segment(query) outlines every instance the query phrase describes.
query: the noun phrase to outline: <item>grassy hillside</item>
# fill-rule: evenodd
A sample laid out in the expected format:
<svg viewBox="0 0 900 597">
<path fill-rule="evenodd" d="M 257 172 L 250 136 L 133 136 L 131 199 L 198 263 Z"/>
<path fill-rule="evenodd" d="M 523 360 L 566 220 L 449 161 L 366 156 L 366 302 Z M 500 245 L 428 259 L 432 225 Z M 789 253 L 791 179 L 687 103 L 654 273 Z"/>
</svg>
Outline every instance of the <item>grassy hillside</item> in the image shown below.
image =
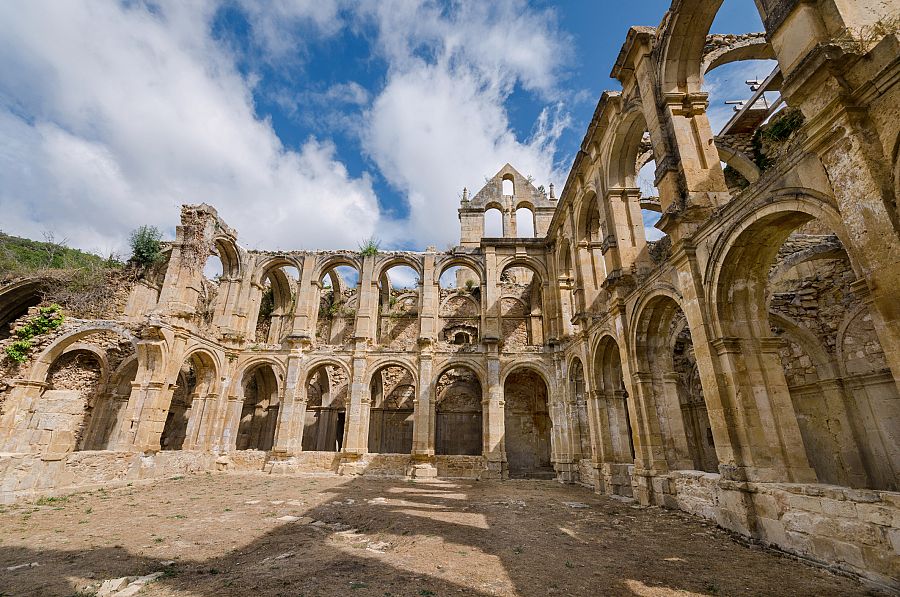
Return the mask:
<svg viewBox="0 0 900 597">
<path fill-rule="evenodd" d="M 77 270 L 81 269 L 94 270 L 120 267 L 124 265 L 115 258 L 107 258 L 67 247 L 59 243 L 33 240 L 12 236 L 0 232 L 0 280 L 31 274 L 47 270 Z"/>
</svg>

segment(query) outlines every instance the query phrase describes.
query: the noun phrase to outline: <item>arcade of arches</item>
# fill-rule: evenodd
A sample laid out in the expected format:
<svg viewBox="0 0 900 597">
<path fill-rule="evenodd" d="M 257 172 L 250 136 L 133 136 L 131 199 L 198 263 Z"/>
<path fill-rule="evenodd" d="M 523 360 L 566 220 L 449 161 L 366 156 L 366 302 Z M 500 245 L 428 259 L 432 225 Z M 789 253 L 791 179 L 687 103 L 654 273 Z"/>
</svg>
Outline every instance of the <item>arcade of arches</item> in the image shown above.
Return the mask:
<svg viewBox="0 0 900 597">
<path fill-rule="evenodd" d="M 186 205 L 165 264 L 135 283 L 126 305 L 102 320 L 71 320 L 36 344 L 25 364 L 0 361 L 0 451 L 0 502 L 37 491 L 187 470 L 256 468 L 274 473 L 322 471 L 411 477 L 552 478 L 646 504 L 682 509 L 757 540 L 893 587 L 900 576 L 900 302 L 900 39 L 879 21 L 878 7 L 900 8 L 896 2 L 757 0 L 766 35 L 716 36 L 709 29 L 722 0 L 675 0 L 658 28 L 631 27 L 611 72 L 622 90 L 603 92 L 561 192 L 539 186 L 508 163 L 477 192 L 461 192 L 459 245 L 445 252 L 250 251 L 237 244 L 237 233 L 208 205 Z M 752 97 L 718 134 L 710 127 L 705 72 L 729 62 L 760 57 L 778 66 L 759 89 L 780 96 L 764 113 Z M 0 287 L 0 324 L 16 326 L 34 312 L 33 284 Z M 203 276 L 207 256 L 219 263 L 216 277 Z M 658 218 L 649 241 L 643 217 Z M 851 30 L 881 33 L 848 41 Z"/>
</svg>

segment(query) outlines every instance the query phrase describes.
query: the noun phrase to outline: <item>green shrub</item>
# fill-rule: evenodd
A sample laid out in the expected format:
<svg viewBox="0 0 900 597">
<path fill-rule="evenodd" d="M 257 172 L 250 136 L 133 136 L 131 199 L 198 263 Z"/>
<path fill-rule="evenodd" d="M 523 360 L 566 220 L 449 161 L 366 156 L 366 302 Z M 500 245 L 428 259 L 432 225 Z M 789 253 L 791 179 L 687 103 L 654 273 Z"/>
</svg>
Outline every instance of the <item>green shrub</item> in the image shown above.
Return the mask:
<svg viewBox="0 0 900 597">
<path fill-rule="evenodd" d="M 31 339 L 36 336 L 41 335 L 57 328 L 63 323 L 64 318 L 59 305 L 54 304 L 48 307 L 41 307 L 37 315 L 32 317 L 16 330 L 15 335 L 18 339 L 5 348 L 5 352 L 10 359 L 17 363 L 21 363 L 25 361 L 32 346 Z"/>
<path fill-rule="evenodd" d="M 363 257 L 370 256 L 374 256 L 378 255 L 380 247 L 380 241 L 373 236 L 359 244 L 359 252 Z"/>
<path fill-rule="evenodd" d="M 143 225 L 132 231 L 129 238 L 129 243 L 132 250 L 132 255 L 131 260 L 141 266 L 147 267 L 155 263 L 160 259 L 162 250 L 162 233 L 154 226 Z"/>
</svg>

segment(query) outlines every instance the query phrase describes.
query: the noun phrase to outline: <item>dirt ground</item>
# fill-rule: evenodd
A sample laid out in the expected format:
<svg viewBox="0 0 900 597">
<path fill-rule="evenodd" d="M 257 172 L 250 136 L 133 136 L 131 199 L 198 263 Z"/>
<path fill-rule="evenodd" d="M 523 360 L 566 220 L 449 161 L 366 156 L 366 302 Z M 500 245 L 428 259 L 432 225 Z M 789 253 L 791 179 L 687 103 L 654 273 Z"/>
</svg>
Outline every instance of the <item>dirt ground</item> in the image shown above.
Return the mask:
<svg viewBox="0 0 900 597">
<path fill-rule="evenodd" d="M 0 595 L 91 595 L 104 579 L 163 572 L 138 593 L 142 596 L 339 596 L 636 595 L 640 597 L 706 595 L 866 595 L 868 590 L 857 582 L 764 549 L 743 545 L 713 526 L 687 515 L 598 496 L 583 488 L 533 480 L 497 482 L 441 481 L 431 483 L 324 476 L 312 477 L 206 473 L 115 489 L 103 490 L 0 508 Z"/>
</svg>

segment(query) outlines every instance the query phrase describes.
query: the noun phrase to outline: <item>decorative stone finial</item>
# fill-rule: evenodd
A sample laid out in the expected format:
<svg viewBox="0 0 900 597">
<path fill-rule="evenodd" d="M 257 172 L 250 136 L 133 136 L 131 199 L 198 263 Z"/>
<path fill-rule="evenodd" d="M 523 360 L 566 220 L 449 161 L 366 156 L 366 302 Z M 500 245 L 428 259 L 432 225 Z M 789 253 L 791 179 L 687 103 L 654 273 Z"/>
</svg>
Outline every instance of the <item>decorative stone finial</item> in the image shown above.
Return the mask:
<svg viewBox="0 0 900 597">
<path fill-rule="evenodd" d="M 554 184 L 550 182 L 549 187 L 549 197 L 551 200 L 555 200 Z"/>
<path fill-rule="evenodd" d="M 465 186 L 463 190 L 462 201 L 463 203 L 467 203 L 469 199 L 468 198 L 468 191 L 466 187 Z"/>
</svg>

